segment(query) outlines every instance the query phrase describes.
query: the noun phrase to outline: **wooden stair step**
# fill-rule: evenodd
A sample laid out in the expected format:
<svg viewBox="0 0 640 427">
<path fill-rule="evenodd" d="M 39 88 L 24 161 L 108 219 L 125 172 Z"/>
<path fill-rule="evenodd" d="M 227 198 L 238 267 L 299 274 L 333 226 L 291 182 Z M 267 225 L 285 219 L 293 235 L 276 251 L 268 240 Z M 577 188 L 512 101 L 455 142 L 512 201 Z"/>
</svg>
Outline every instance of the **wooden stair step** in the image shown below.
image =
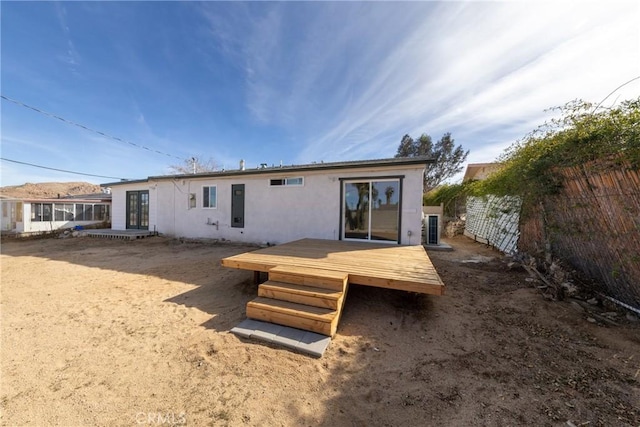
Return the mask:
<svg viewBox="0 0 640 427">
<path fill-rule="evenodd" d="M 313 306 L 336 310 L 341 304 L 344 292 L 336 290 L 274 281 L 270 280 L 260 285 L 258 289 L 258 296 Z"/>
<path fill-rule="evenodd" d="M 258 297 L 253 300 L 248 302 L 248 305 L 264 308 L 268 310 L 277 311 L 294 315 L 322 322 L 331 322 L 336 315 L 336 311 L 334 310 L 285 301 L 262 297 Z"/>
<path fill-rule="evenodd" d="M 333 336 L 336 332 L 339 315 L 337 310 L 329 309 L 262 297 L 259 297 L 247 303 L 247 317 L 250 318 L 310 331 L 330 336 Z"/>
<path fill-rule="evenodd" d="M 275 281 L 322 288 L 343 291 L 348 283 L 348 273 L 330 270 L 295 266 L 277 266 L 269 270 L 269 279 Z"/>
</svg>

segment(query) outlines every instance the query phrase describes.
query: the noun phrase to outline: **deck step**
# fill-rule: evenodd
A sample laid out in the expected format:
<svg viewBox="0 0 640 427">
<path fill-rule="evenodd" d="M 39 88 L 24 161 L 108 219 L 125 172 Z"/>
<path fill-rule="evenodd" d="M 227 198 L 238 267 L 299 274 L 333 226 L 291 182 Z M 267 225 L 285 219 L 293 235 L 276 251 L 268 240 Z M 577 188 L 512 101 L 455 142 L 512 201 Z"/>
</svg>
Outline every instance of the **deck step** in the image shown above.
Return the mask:
<svg viewBox="0 0 640 427">
<path fill-rule="evenodd" d="M 259 297 L 247 303 L 247 317 L 253 319 L 288 326 L 329 336 L 335 335 L 339 317 L 339 310 L 335 310 L 317 307 L 286 301 L 263 297 Z"/>
<path fill-rule="evenodd" d="M 270 280 L 258 286 L 258 296 L 307 305 L 335 310 L 340 307 L 344 293 L 340 291 L 335 290 L 274 281 Z"/>
<path fill-rule="evenodd" d="M 299 285 L 315 287 L 340 291 L 344 291 L 348 282 L 348 273 L 322 269 L 291 266 L 277 266 L 269 270 L 269 279 L 278 282 L 290 283 Z"/>
</svg>

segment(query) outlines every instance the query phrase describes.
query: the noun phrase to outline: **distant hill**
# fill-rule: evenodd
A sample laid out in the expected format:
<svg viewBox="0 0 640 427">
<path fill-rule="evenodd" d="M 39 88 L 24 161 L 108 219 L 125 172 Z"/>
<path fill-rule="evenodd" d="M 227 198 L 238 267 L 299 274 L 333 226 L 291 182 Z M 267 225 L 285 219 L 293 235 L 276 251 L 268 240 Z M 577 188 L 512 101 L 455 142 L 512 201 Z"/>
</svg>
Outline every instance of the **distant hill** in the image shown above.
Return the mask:
<svg viewBox="0 0 640 427">
<path fill-rule="evenodd" d="M 0 195 L 8 197 L 21 198 L 54 198 L 67 196 L 92 194 L 101 192 L 101 186 L 85 182 L 48 182 L 44 183 L 28 183 L 17 186 L 10 186 L 0 187 Z"/>
</svg>

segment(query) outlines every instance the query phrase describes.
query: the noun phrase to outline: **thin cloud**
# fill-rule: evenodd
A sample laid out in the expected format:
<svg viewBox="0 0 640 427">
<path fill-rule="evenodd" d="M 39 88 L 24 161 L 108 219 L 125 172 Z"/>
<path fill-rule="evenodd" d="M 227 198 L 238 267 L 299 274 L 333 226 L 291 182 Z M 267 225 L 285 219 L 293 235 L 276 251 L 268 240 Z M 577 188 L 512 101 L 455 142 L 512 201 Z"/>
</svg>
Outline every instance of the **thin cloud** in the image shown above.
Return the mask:
<svg viewBox="0 0 640 427">
<path fill-rule="evenodd" d="M 58 56 L 58 58 L 69 66 L 69 70 L 76 75 L 80 75 L 77 68 L 81 61 L 81 57 L 75 46 L 71 37 L 71 32 L 67 22 L 67 12 L 64 6 L 60 3 L 56 1 L 55 5 L 59 24 L 64 34 L 66 41 L 66 51 Z"/>
<path fill-rule="evenodd" d="M 459 141 L 469 148 L 482 145 L 468 130 L 477 131 L 476 138 L 491 124 L 501 125 L 493 131 L 514 141 L 533 128 L 525 128 L 540 119 L 539 125 L 548 116 L 543 110 L 579 97 L 590 99 L 604 96 L 609 89 L 628 78 L 638 63 L 638 29 L 635 24 L 638 9 L 627 4 L 592 5 L 584 10 L 575 10 L 571 4 L 553 5 L 551 9 L 531 10 L 532 5 L 482 3 L 439 7 L 429 11 L 427 21 L 418 15 L 415 23 L 394 50 L 383 52 L 375 68 L 377 75 L 365 90 L 351 95 L 347 109 L 338 116 L 327 118 L 328 128 L 323 134 L 311 138 L 299 157 L 305 160 L 335 158 L 340 155 L 355 158 L 383 153 L 392 154 L 402 134 L 429 132 L 435 137 L 448 130 L 456 130 L 463 135 L 469 135 L 469 140 Z M 616 64 L 618 72 L 611 72 L 612 64 Z"/>
<path fill-rule="evenodd" d="M 428 133 L 435 139 L 450 130 L 456 142 L 471 150 L 470 161 L 486 161 L 550 117 L 544 110 L 577 98 L 598 102 L 620 84 L 640 75 L 640 4 L 612 2 L 567 3 L 559 2 L 281 2 L 123 3 L 57 3 L 33 19 L 28 12 L 32 6 L 10 1 L 3 17 L 9 24 L 2 30 L 24 44 L 24 50 L 13 42 L 3 54 L 3 81 L 10 82 L 15 97 L 135 143 L 179 156 L 208 152 L 227 168 L 237 168 L 241 156 L 251 165 L 358 159 L 393 156 L 402 135 Z M 9 121 L 18 117 L 12 108 L 3 105 L 3 123 L 12 138 L 55 144 L 65 160 L 78 161 L 78 152 L 95 154 L 112 169 L 106 175 L 143 176 L 161 173 L 174 160 L 157 155 L 137 161 L 145 153 L 114 141 L 102 140 L 50 121 L 34 124 L 32 112 L 18 123 Z M 38 39 L 21 37 L 26 24 L 41 26 L 42 34 L 57 36 L 58 50 L 54 52 Z M 640 94 L 640 80 L 619 90 L 604 105 Z M 68 70 L 83 70 L 82 84 L 68 77 Z M 19 146 L 26 151 L 30 147 L 3 139 L 3 151 Z M 100 46 L 83 59 L 78 50 Z M 60 167 L 75 170 L 79 168 L 60 163 Z M 79 18 L 87 25 L 74 26 Z"/>
<path fill-rule="evenodd" d="M 21 150 L 28 152 L 35 149 L 41 152 L 45 152 L 51 154 L 59 154 L 60 150 L 54 145 L 49 143 L 35 142 L 36 141 L 41 141 L 44 139 L 34 138 L 27 139 L 24 135 L 16 136 L 3 132 L 1 139 L 3 150 L 6 154 L 7 148 L 12 151 Z"/>
</svg>

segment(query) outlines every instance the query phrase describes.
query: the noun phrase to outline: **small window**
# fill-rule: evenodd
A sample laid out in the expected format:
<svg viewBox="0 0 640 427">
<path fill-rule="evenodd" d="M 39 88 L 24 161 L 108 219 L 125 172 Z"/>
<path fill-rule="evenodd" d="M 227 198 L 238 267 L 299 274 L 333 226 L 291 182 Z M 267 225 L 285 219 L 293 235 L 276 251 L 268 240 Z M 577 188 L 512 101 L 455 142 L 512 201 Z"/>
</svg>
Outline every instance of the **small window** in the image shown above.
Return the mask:
<svg viewBox="0 0 640 427">
<path fill-rule="evenodd" d="M 64 206 L 65 205 L 56 203 L 55 205 L 54 203 L 54 220 L 57 221 L 64 221 Z"/>
<path fill-rule="evenodd" d="M 273 186 L 302 186 L 304 182 L 303 177 L 295 177 L 293 178 L 289 178 L 271 179 L 270 181 L 270 185 Z"/>
<path fill-rule="evenodd" d="M 99 221 L 107 221 L 109 217 L 109 206 L 107 205 L 100 205 L 96 204 L 98 205 L 94 205 L 94 220 Z"/>
<path fill-rule="evenodd" d="M 93 207 L 95 207 L 91 204 L 75 204 L 75 221 L 90 221 L 94 220 Z"/>
<path fill-rule="evenodd" d="M 53 221 L 52 208 L 53 205 L 49 203 L 44 203 L 46 204 L 42 204 L 42 221 Z"/>
<path fill-rule="evenodd" d="M 302 186 L 303 184 L 303 179 L 302 177 L 298 177 L 296 178 L 287 178 L 286 181 L 286 185 L 297 186 Z"/>
<path fill-rule="evenodd" d="M 39 222 L 42 221 L 42 204 L 40 203 L 32 203 L 31 206 L 31 220 L 35 222 Z"/>
<path fill-rule="evenodd" d="M 75 204 L 75 220 L 77 221 L 81 221 L 85 220 L 84 215 L 84 205 L 82 204 Z"/>
<path fill-rule="evenodd" d="M 68 204 L 54 203 L 54 217 L 55 221 L 64 221 L 73 220 L 73 204 Z"/>
<path fill-rule="evenodd" d="M 217 208 L 217 186 L 204 186 L 203 189 L 203 208 Z"/>
</svg>

